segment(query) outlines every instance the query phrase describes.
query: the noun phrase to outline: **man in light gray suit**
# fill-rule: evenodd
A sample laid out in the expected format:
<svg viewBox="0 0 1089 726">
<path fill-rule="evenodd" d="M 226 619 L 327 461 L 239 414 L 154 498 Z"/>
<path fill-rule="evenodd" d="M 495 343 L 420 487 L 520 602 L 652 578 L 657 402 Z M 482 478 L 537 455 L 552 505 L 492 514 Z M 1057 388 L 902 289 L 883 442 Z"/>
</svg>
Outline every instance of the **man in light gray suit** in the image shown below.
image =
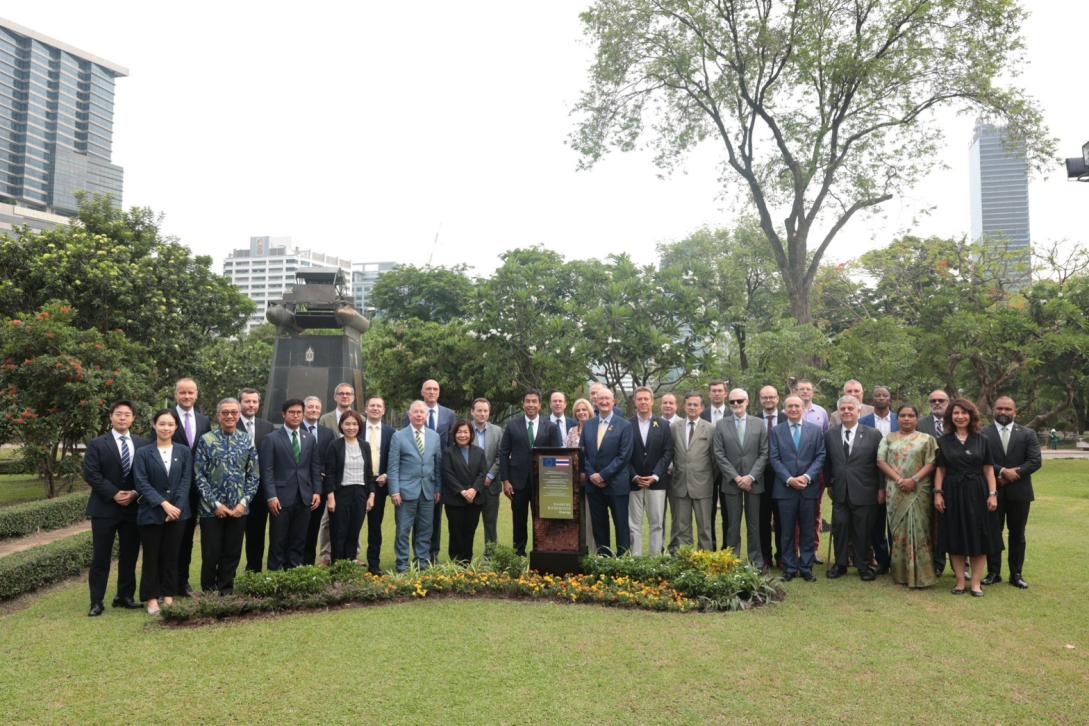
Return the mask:
<svg viewBox="0 0 1089 726">
<path fill-rule="evenodd" d="M 420 569 L 426 569 L 431 563 L 433 521 L 435 506 L 440 498 L 441 439 L 438 433 L 426 427 L 429 409 L 421 399 L 412 403 L 409 412 L 409 424 L 395 433 L 391 441 L 387 474 L 390 497 L 396 508 L 396 568 L 399 573 L 407 571 L 409 564 L 409 538 L 413 534 L 416 562 Z"/>
<path fill-rule="evenodd" d="M 742 511 L 746 522 L 748 558 L 755 567 L 762 570 L 764 565 L 760 544 L 760 499 L 764 486 L 763 473 L 768 461 L 769 443 L 767 430 L 761 419 L 747 415 L 748 396 L 745 390 L 739 388 L 731 390 L 727 399 L 732 415 L 719 420 L 715 426 L 714 443 L 715 458 L 722 476 L 721 501 L 724 528 L 723 545 L 731 548 L 740 556 Z"/>
<path fill-rule="evenodd" d="M 713 550 L 713 543 L 711 534 L 712 520 L 715 464 L 713 447 L 714 429 L 712 423 L 700 417 L 704 407 L 702 395 L 698 392 L 690 392 L 685 399 L 686 418 L 671 425 L 673 440 L 673 477 L 668 496 L 670 510 L 672 514 L 669 552 L 674 554 L 679 547 L 693 544 L 692 517 L 695 512 L 699 549 Z"/>
<path fill-rule="evenodd" d="M 494 551 L 497 541 L 497 523 L 503 485 L 497 481 L 499 469 L 498 453 L 503 431 L 500 427 L 490 422 L 490 402 L 485 398 L 478 398 L 473 401 L 471 412 L 472 416 L 472 426 L 474 430 L 474 444 L 484 450 L 487 473 L 484 484 L 483 512 L 485 555 L 490 556 Z"/>
</svg>

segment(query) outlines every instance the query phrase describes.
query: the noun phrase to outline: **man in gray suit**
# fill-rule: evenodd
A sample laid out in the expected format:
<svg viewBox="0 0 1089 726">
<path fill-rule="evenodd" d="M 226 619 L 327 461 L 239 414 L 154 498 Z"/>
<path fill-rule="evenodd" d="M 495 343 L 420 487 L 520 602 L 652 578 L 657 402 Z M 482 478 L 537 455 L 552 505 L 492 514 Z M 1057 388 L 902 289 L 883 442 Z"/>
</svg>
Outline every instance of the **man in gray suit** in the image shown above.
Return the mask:
<svg viewBox="0 0 1089 726">
<path fill-rule="evenodd" d="M 748 557 L 755 567 L 762 570 L 764 565 L 760 544 L 760 499 L 764 486 L 763 474 L 767 463 L 769 442 L 767 430 L 760 419 L 747 415 L 748 396 L 745 390 L 739 388 L 731 390 L 727 399 L 732 415 L 719 420 L 715 426 L 714 441 L 714 453 L 722 477 L 721 504 L 725 528 L 723 546 L 732 548 L 739 556 L 741 545 L 741 520 L 743 511 L 747 533 Z"/>
<path fill-rule="evenodd" d="M 341 417 L 354 406 L 355 396 L 354 385 L 343 381 L 336 386 L 334 394 L 336 408 L 320 416 L 319 425 L 332 430 L 337 438 L 341 436 L 339 429 L 339 422 Z"/>
<path fill-rule="evenodd" d="M 690 392 L 685 399 L 686 418 L 671 425 L 673 440 L 673 478 L 667 499 L 672 513 L 669 553 L 675 553 L 679 547 L 693 544 L 692 518 L 695 513 L 699 549 L 710 550 L 714 548 L 711 534 L 712 522 L 715 465 L 713 448 L 714 426 L 701 417 L 704 407 L 702 395 L 698 392 Z"/>
<path fill-rule="evenodd" d="M 483 512 L 485 555 L 490 556 L 494 551 L 497 541 L 497 523 L 503 485 L 497 481 L 499 469 L 498 453 L 503 431 L 500 427 L 490 422 L 490 402 L 485 398 L 478 398 L 473 401 L 471 412 L 474 435 L 474 444 L 484 450 L 487 473 L 484 484 Z"/>
<path fill-rule="evenodd" d="M 854 396 L 845 395 L 838 400 L 837 409 L 841 423 L 830 428 L 825 435 L 826 460 L 824 466 L 828 489 L 833 501 L 832 531 L 836 562 L 826 572 L 827 578 L 836 579 L 847 572 L 848 544 L 853 545 L 854 563 L 862 581 L 875 580 L 875 574 L 870 565 L 870 544 L 878 506 L 885 498 L 884 479 L 876 465 L 877 453 L 882 436 L 877 430 L 858 423 L 860 403 Z"/>
<path fill-rule="evenodd" d="M 399 573 L 407 571 L 409 564 L 409 538 L 413 535 L 416 561 L 420 569 L 426 569 L 431 563 L 433 521 L 435 506 L 440 498 L 441 439 L 437 432 L 427 427 L 428 409 L 423 400 L 412 402 L 409 411 L 409 424 L 395 433 L 391 441 L 387 475 L 390 497 L 396 509 L 396 568 Z"/>
</svg>

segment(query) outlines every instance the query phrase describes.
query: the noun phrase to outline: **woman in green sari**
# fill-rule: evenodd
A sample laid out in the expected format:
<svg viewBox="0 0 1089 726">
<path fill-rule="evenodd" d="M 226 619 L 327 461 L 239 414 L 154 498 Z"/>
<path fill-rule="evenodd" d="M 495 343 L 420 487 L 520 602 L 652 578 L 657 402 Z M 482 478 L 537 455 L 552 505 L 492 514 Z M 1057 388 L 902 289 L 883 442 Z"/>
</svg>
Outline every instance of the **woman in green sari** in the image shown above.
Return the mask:
<svg viewBox="0 0 1089 726">
<path fill-rule="evenodd" d="M 930 587 L 937 582 L 932 555 L 933 486 L 931 476 L 934 469 L 937 448 L 935 439 L 928 434 L 916 430 L 918 411 L 913 405 L 905 404 L 897 410 L 899 430 L 884 437 L 879 445 L 877 466 L 887 478 L 886 485 L 888 524 L 890 532 L 891 575 L 895 582 L 914 588 Z"/>
</svg>

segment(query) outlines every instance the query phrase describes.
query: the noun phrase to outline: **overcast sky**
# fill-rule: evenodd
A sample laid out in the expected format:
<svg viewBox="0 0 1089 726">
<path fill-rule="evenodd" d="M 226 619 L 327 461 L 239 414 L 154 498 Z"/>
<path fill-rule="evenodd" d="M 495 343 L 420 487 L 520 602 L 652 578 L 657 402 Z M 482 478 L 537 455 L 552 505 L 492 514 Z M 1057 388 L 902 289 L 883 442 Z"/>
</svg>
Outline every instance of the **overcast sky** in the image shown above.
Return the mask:
<svg viewBox="0 0 1089 726">
<path fill-rule="evenodd" d="M 484 275 L 497 267 L 502 251 L 540 243 L 573 259 L 627 251 L 640 262 L 654 262 L 656 244 L 682 238 L 699 227 L 729 225 L 732 219 L 717 180 L 717 149 L 689 159 L 683 172 L 662 180 L 646 154 L 613 154 L 588 173 L 576 171 L 577 156 L 565 143 L 574 123 L 569 111 L 584 86 L 591 55 L 577 16 L 589 0 L 378 3 L 189 1 L 184 3 L 46 0 L 0 3 L 1 16 L 128 68 L 131 76 L 117 80 L 113 161 L 125 169 L 124 204 L 149 206 L 165 215 L 165 228 L 199 254 L 213 255 L 219 272 L 228 250 L 247 246 L 250 235 L 291 235 L 302 247 L 358 260 L 450 265 L 465 262 Z M 1030 62 L 1020 82 L 1039 100 L 1062 156 L 1076 156 L 1089 137 L 1089 99 L 1083 47 L 1089 16 L 1086 0 L 1028 0 L 1032 17 L 1024 29 Z M 847 259 L 868 248 L 883 246 L 907 228 L 924 234 L 963 235 L 969 231 L 968 153 L 974 119 L 950 117 L 943 160 L 949 166 L 885 207 L 882 217 L 848 225 L 829 251 L 829 259 Z M 1089 224 L 1089 185 L 1069 183 L 1058 165 L 1051 174 L 1031 183 L 1032 239 L 1086 241 Z"/>
</svg>

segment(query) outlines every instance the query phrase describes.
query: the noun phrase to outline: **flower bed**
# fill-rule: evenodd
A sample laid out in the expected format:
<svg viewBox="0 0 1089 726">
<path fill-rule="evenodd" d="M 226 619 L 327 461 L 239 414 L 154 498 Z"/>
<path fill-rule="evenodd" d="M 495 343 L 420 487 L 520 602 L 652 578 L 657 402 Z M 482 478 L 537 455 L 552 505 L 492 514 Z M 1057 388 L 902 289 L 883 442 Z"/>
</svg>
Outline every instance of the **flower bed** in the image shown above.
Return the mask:
<svg viewBox="0 0 1089 726">
<path fill-rule="evenodd" d="M 525 570 L 525 559 L 500 550 L 491 561 L 481 561 L 469 567 L 442 565 L 425 570 L 381 577 L 370 575 L 362 565 L 341 561 L 329 568 L 303 567 L 281 572 L 245 573 L 236 579 L 234 596 L 198 596 L 161 609 L 167 623 L 199 622 L 252 614 L 326 608 L 355 603 L 391 602 L 446 596 L 486 596 L 592 604 L 673 612 L 739 610 L 782 599 L 783 593 L 776 583 L 734 558 L 731 553 L 695 553 L 683 550 L 678 556 L 648 559 L 586 557 L 587 574 L 555 576 Z"/>
</svg>

